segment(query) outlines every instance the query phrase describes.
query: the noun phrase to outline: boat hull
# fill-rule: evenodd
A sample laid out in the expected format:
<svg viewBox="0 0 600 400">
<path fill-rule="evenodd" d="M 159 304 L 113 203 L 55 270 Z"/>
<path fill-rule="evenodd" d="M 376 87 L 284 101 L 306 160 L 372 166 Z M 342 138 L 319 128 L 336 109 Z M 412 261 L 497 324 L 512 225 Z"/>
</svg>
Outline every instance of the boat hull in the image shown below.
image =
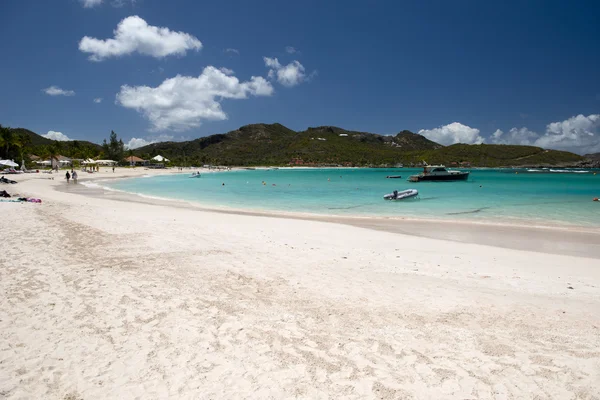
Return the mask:
<svg viewBox="0 0 600 400">
<path fill-rule="evenodd" d="M 470 172 L 461 172 L 459 173 L 443 175 L 418 175 L 412 176 L 408 179 L 412 182 L 429 181 L 463 181 L 468 179 Z"/>
<path fill-rule="evenodd" d="M 419 192 L 415 189 L 409 189 L 403 191 L 397 192 L 396 196 L 395 197 L 394 193 L 387 194 L 383 197 L 385 201 L 386 200 L 393 201 L 398 201 L 417 197 Z"/>
</svg>

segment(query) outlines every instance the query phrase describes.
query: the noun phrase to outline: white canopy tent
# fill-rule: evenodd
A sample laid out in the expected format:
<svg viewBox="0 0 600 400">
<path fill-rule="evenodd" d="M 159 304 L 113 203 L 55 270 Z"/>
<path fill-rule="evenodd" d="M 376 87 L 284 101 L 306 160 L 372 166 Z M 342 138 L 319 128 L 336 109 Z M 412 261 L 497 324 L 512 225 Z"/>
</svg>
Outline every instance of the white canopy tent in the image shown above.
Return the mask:
<svg viewBox="0 0 600 400">
<path fill-rule="evenodd" d="M 158 155 L 154 157 L 153 156 L 152 160 L 160 162 L 169 162 L 170 160 L 160 155 Z"/>
<path fill-rule="evenodd" d="M 94 162 L 100 165 L 113 165 L 117 164 L 117 162 L 112 160 L 97 160 Z"/>
<path fill-rule="evenodd" d="M 0 166 L 14 167 L 18 167 L 20 165 L 11 160 L 0 160 Z"/>
</svg>

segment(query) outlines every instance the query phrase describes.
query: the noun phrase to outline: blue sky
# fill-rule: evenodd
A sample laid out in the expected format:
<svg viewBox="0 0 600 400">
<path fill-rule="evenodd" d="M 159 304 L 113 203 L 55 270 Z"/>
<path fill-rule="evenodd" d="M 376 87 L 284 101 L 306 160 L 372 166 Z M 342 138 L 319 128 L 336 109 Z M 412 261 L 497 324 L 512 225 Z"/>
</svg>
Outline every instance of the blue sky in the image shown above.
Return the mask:
<svg viewBox="0 0 600 400">
<path fill-rule="evenodd" d="M 306 1 L 301 3 L 276 1 L 233 1 L 205 2 L 182 0 L 5 0 L 0 3 L 0 124 L 28 128 L 43 134 L 100 142 L 113 130 L 133 145 L 155 140 L 192 138 L 230 131 L 248 123 L 279 122 L 297 131 L 320 125 L 332 125 L 390 135 L 406 128 L 447 145 L 455 142 L 531 144 L 580 152 L 600 151 L 600 3 L 592 1 L 509 1 L 503 2 L 469 1 Z"/>
</svg>

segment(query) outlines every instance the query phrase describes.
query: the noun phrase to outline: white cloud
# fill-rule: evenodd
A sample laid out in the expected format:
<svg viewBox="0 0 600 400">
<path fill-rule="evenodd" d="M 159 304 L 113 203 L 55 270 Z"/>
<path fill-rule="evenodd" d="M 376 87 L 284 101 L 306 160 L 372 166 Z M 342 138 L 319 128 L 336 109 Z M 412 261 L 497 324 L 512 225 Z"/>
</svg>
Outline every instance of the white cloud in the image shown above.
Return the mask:
<svg viewBox="0 0 600 400">
<path fill-rule="evenodd" d="M 91 8 L 97 6 L 101 4 L 103 0 L 79 0 L 81 4 L 82 4 L 84 8 Z"/>
<path fill-rule="evenodd" d="M 127 3 L 131 3 L 132 6 L 134 6 L 136 2 L 136 0 L 113 0 L 111 3 L 112 6 L 116 8 L 120 8 L 125 6 Z"/>
<path fill-rule="evenodd" d="M 146 146 L 153 143 L 156 143 L 156 141 L 148 141 L 142 138 L 133 138 L 127 143 L 123 146 L 127 149 L 135 149 Z"/>
<path fill-rule="evenodd" d="M 274 91 L 271 84 L 265 78 L 252 76 L 249 81 L 241 82 L 234 76 L 229 75 L 212 66 L 207 66 L 198 77 L 178 76 L 164 80 L 158 87 L 139 86 L 133 87 L 124 84 L 116 97 L 116 102 L 124 107 L 134 109 L 144 115 L 152 123 L 152 130 L 156 131 L 169 129 L 181 131 L 199 126 L 203 120 L 224 120 L 228 117 L 221 107 L 221 99 L 246 99 L 249 95 L 258 96 L 270 96 Z"/>
<path fill-rule="evenodd" d="M 277 80 L 282 86 L 291 87 L 298 85 L 306 79 L 305 68 L 299 61 L 294 61 L 285 66 L 281 65 L 277 58 L 262 57 L 266 66 L 270 68 L 268 74 L 269 78 Z"/>
<path fill-rule="evenodd" d="M 418 133 L 426 137 L 431 140 L 443 145 L 449 145 L 457 143 L 476 144 L 480 144 L 484 142 L 484 138 L 479 135 L 480 131 L 478 129 L 467 126 L 457 122 L 456 122 L 430 130 L 420 130 Z"/>
<path fill-rule="evenodd" d="M 98 103 L 97 104 L 102 102 L 103 99 L 101 98 L 95 98 L 93 99 L 94 103 Z"/>
<path fill-rule="evenodd" d="M 232 48 L 228 48 L 223 51 L 226 53 L 234 54 L 238 55 L 240 54 L 239 50 Z"/>
<path fill-rule="evenodd" d="M 299 52 L 294 47 L 290 46 L 286 46 L 285 49 L 286 52 L 290 54 L 293 54 Z"/>
<path fill-rule="evenodd" d="M 188 50 L 198 50 L 202 48 L 202 43 L 195 37 L 187 33 L 171 31 L 167 28 L 148 25 L 145 20 L 137 16 L 131 16 L 122 20 L 114 31 L 114 38 L 103 40 L 86 36 L 79 42 L 79 50 L 86 53 L 91 53 L 89 59 L 93 61 L 101 61 L 110 57 L 118 57 L 136 52 L 158 58 L 174 55 L 185 55 Z"/>
<path fill-rule="evenodd" d="M 491 142 L 495 144 L 506 144 L 529 145 L 533 145 L 535 141 L 539 136 L 538 134 L 524 127 L 522 128 L 515 128 L 517 127 L 511 129 L 506 133 L 498 129 L 494 132 L 490 138 Z"/>
<path fill-rule="evenodd" d="M 275 69 L 279 69 L 282 67 L 277 58 L 262 57 L 267 67 Z"/>
<path fill-rule="evenodd" d="M 519 128 L 513 127 L 507 132 L 497 129 L 489 138 L 490 143 L 500 144 L 531 145 L 549 149 L 563 150 L 581 154 L 600 152 L 600 114 L 591 114 L 587 116 L 581 114 L 565 120 L 548 124 L 544 134 L 539 134 L 525 127 Z M 456 143 L 479 144 L 485 141 L 479 134 L 479 130 L 456 122 L 430 130 L 420 130 L 419 134 L 423 135 L 432 140 L 444 145 L 448 145 Z"/>
<path fill-rule="evenodd" d="M 47 94 L 51 96 L 60 96 L 58 95 L 67 96 L 74 96 L 75 92 L 71 90 L 64 90 L 54 85 L 44 89 L 42 90 Z"/>
<path fill-rule="evenodd" d="M 70 141 L 73 139 L 71 139 L 66 135 L 60 132 L 52 131 L 48 131 L 48 133 L 40 136 L 49 139 L 59 141 Z"/>
<path fill-rule="evenodd" d="M 173 141 L 174 136 L 170 135 L 159 135 L 159 136 L 146 139 L 142 138 L 131 138 L 130 141 L 125 144 L 125 148 L 131 150 L 146 146 L 155 143 L 163 142 L 168 141 Z M 181 140 L 185 140 L 186 138 L 181 137 Z"/>
<path fill-rule="evenodd" d="M 560 122 L 554 122 L 547 125 L 545 134 L 541 136 L 535 141 L 535 145 L 546 148 L 571 151 L 580 154 L 600 152 L 600 114 L 593 114 L 586 116 L 581 114 Z"/>
<path fill-rule="evenodd" d="M 218 69 L 226 75 L 233 75 L 234 73 L 234 71 L 225 67 L 221 67 L 223 68 Z"/>
</svg>

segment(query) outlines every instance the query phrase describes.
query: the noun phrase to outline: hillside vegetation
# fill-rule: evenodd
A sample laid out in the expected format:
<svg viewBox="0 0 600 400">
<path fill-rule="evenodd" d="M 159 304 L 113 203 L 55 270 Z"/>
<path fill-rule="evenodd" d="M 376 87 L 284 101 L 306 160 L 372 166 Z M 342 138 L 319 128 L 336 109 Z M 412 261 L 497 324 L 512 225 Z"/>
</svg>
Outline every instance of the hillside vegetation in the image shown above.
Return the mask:
<svg viewBox="0 0 600 400">
<path fill-rule="evenodd" d="M 477 166 L 495 167 L 508 166 L 522 166 L 555 165 L 571 164 L 585 160 L 580 156 L 569 152 L 553 150 L 546 150 L 542 148 L 531 146 L 486 144 L 476 145 L 456 144 L 433 151 L 429 151 L 421 153 L 422 158 L 429 163 L 441 163 L 448 164 L 452 162 L 468 162 L 472 165 Z"/>
<path fill-rule="evenodd" d="M 445 147 L 422 136 L 408 131 L 402 131 L 395 135 L 381 135 L 364 132 L 349 131 L 338 127 L 328 126 L 309 128 L 304 131 L 296 132 L 280 124 L 255 124 L 245 126 L 226 134 L 218 134 L 186 142 L 168 142 L 152 144 L 135 150 L 136 155 L 147 159 L 159 154 L 165 156 L 178 163 L 189 165 L 212 164 L 248 166 L 269 165 L 316 165 L 391 166 L 401 163 L 407 165 L 421 162 L 450 164 L 454 162 L 468 162 L 474 166 L 563 165 L 574 164 L 583 160 L 581 156 L 568 152 L 549 150 L 531 146 L 503 145 L 474 145 L 458 144 Z"/>
<path fill-rule="evenodd" d="M 422 136 L 405 130 L 395 135 L 382 135 L 365 132 L 350 131 L 334 126 L 311 127 L 304 131 L 295 131 L 280 124 L 254 124 L 245 126 L 225 134 L 217 134 L 184 142 L 165 142 L 153 144 L 128 152 L 147 160 L 157 155 L 168 157 L 174 165 L 201 165 L 205 164 L 239 166 L 287 165 L 393 166 L 401 163 L 407 166 L 425 161 L 430 164 L 442 163 L 448 165 L 464 162 L 483 167 L 516 166 L 559 166 L 576 165 L 583 162 L 584 157 L 569 152 L 550 150 L 529 146 L 483 144 L 479 145 L 457 144 L 445 147 Z M 28 154 L 34 154 L 45 159 L 53 155 L 61 155 L 73 158 L 123 158 L 124 154 L 122 141 L 111 131 L 111 144 L 100 145 L 84 141 L 53 141 L 24 128 L 2 128 L 0 147 L 5 158 L 26 159 Z"/>
<path fill-rule="evenodd" d="M 180 162 L 185 161 L 192 164 L 255 165 L 285 165 L 293 160 L 305 164 L 335 164 L 370 165 L 394 164 L 402 161 L 402 157 L 415 150 L 425 150 L 441 148 L 442 146 L 419 135 L 404 131 L 395 136 L 387 136 L 363 132 L 350 131 L 340 128 L 328 126 L 310 128 L 305 131 L 296 132 L 280 124 L 256 124 L 244 126 L 226 134 L 219 134 L 201 138 L 188 142 L 170 142 L 153 144 L 138 149 L 134 152 L 142 157 L 150 157 L 160 154 Z"/>
</svg>

